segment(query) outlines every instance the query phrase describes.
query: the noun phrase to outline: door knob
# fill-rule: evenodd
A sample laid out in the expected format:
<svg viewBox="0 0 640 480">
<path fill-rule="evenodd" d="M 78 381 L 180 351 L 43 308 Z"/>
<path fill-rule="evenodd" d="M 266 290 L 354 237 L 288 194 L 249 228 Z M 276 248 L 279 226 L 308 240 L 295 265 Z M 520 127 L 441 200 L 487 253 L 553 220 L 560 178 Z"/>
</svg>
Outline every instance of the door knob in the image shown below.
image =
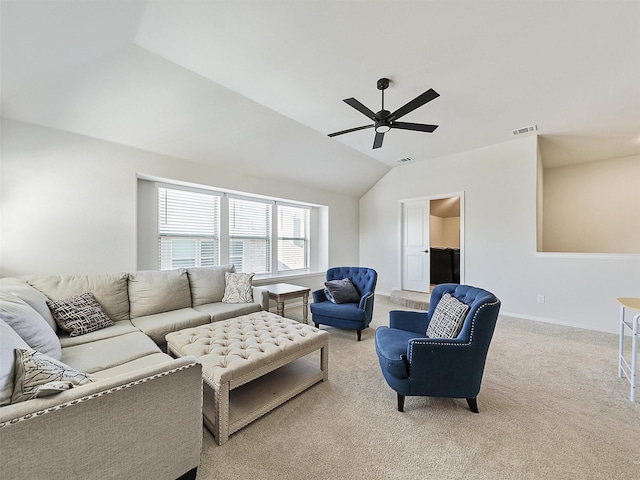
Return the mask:
<svg viewBox="0 0 640 480">
<path fill-rule="evenodd" d="M 427 253 L 428 253 L 428 250 L 425 250 L 422 252 Z"/>
</svg>

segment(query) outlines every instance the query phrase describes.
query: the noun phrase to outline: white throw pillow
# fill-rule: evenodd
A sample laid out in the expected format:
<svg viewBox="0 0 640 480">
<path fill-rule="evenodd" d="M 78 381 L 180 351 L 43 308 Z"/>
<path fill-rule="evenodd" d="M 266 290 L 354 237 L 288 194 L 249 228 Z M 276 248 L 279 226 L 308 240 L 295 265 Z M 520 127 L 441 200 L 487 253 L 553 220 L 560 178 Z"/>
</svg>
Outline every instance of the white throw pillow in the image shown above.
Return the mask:
<svg viewBox="0 0 640 480">
<path fill-rule="evenodd" d="M 22 299 L 16 295 L 0 293 L 0 318 L 6 322 L 31 348 L 39 351 L 59 360 L 61 357 L 61 346 L 57 335 L 48 323 L 38 312 Z"/>
<path fill-rule="evenodd" d="M 225 272 L 225 292 L 222 301 L 224 303 L 231 303 L 235 304 L 240 303 L 253 303 L 252 280 L 255 274 L 253 273 L 233 273 Z"/>
<path fill-rule="evenodd" d="M 78 371 L 44 354 L 31 349 L 24 349 L 16 348 L 15 353 L 15 371 L 14 388 L 11 403 L 15 403 L 39 397 L 51 395 L 71 388 L 76 385 L 83 385 L 92 381 L 87 374 Z"/>
<path fill-rule="evenodd" d="M 457 337 L 461 330 L 467 313 L 470 307 L 448 293 L 442 296 L 435 309 L 426 331 L 426 336 L 430 338 L 453 338 Z"/>
<path fill-rule="evenodd" d="M 28 349 L 29 347 L 25 341 L 7 324 L 0 319 L 0 407 L 10 404 L 14 388 L 15 366 L 15 359 L 14 350 L 19 348 Z"/>
</svg>

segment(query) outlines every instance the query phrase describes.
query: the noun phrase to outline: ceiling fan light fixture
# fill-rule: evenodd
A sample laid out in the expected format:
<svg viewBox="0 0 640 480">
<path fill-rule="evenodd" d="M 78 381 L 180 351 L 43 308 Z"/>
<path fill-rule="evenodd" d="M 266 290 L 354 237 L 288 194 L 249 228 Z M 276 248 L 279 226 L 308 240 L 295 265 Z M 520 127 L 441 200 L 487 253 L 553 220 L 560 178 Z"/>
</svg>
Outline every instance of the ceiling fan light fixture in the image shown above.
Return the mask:
<svg viewBox="0 0 640 480">
<path fill-rule="evenodd" d="M 380 124 L 375 127 L 375 131 L 378 133 L 382 133 L 383 134 L 389 131 L 391 128 L 389 124 Z"/>
</svg>

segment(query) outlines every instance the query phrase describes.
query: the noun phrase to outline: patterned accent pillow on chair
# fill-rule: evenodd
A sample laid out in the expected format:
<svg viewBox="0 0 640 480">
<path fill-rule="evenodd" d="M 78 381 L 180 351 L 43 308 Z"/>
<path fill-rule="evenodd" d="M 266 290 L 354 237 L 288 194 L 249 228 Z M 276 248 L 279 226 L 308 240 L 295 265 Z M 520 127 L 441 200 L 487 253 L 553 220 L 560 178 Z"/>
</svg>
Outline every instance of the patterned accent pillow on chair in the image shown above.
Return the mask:
<svg viewBox="0 0 640 480">
<path fill-rule="evenodd" d="M 76 385 L 83 385 L 92 381 L 87 374 L 79 372 L 63 363 L 35 350 L 16 348 L 15 353 L 15 374 L 14 389 L 12 397 L 12 404 L 38 397 L 48 396 L 72 388 Z"/>
<path fill-rule="evenodd" d="M 70 297 L 64 300 L 52 301 L 46 301 L 56 322 L 60 328 L 70 333 L 70 336 L 78 336 L 114 325 L 113 321 L 108 317 L 91 292 L 88 292 L 83 294 Z"/>
<path fill-rule="evenodd" d="M 457 337 L 461 330 L 467 313 L 470 307 L 447 293 L 442 296 L 435 309 L 426 331 L 426 336 L 430 338 L 453 338 Z"/>
<path fill-rule="evenodd" d="M 253 301 L 252 280 L 255 274 L 253 273 L 233 273 L 225 272 L 225 291 L 221 302 L 234 304 L 241 303 L 252 303 Z"/>
</svg>

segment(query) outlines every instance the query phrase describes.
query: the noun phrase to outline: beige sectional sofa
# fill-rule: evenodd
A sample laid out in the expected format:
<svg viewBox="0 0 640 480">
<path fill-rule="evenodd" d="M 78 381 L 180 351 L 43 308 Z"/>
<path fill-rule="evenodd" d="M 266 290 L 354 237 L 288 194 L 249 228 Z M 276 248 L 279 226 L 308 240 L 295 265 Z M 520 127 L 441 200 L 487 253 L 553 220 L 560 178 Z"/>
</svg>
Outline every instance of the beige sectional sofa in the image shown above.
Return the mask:
<svg viewBox="0 0 640 480">
<path fill-rule="evenodd" d="M 5 391 L 0 406 L 0 444 L 2 451 L 0 478 L 88 479 L 93 478 L 146 478 L 161 479 L 194 478 L 200 457 L 202 434 L 202 393 L 201 366 L 195 357 L 174 359 L 165 353 L 165 335 L 171 332 L 258 311 L 269 308 L 268 291 L 253 287 L 254 303 L 231 304 L 222 302 L 225 289 L 225 272 L 233 272 L 233 265 L 226 266 L 81 276 L 34 276 L 0 279 L 0 303 L 20 302 L 19 308 L 29 308 L 28 320 L 38 324 L 40 332 L 33 335 L 31 325 L 7 313 L 14 323 L 10 331 L 3 325 L 2 346 L 3 372 L 6 368 L 9 337 L 17 336 L 35 350 L 34 342 L 55 355 L 59 353 L 59 360 L 74 369 L 89 375 L 93 382 L 54 395 L 9 404 Z M 47 300 L 61 300 L 90 291 L 113 323 L 112 326 L 78 336 L 72 336 L 58 328 L 47 305 Z M 8 374 L 1 379 L 6 390 L 13 388 Z"/>
</svg>

